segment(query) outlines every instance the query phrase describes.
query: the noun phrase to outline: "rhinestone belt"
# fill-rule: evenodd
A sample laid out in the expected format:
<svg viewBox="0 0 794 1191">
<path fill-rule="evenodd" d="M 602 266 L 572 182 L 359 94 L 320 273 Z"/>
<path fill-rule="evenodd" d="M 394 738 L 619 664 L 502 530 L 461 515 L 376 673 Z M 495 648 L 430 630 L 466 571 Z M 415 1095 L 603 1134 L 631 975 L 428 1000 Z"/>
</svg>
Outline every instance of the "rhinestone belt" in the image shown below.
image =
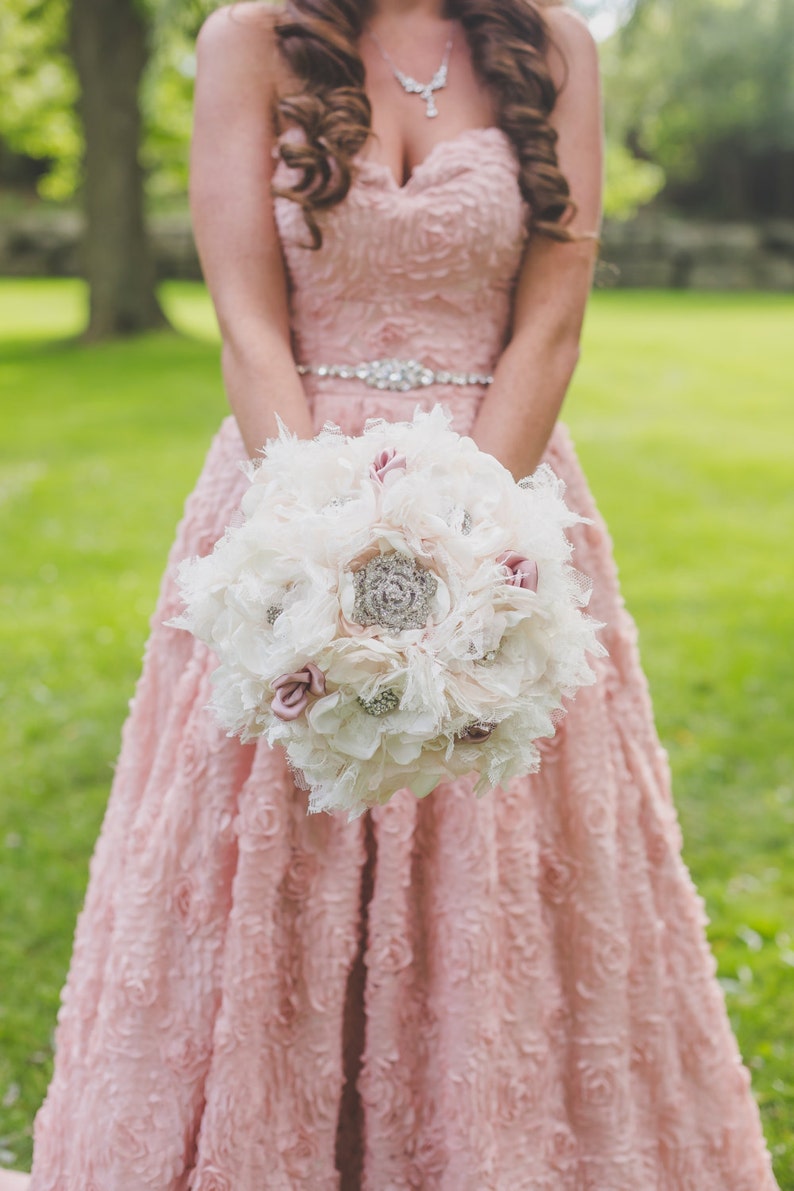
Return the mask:
<svg viewBox="0 0 794 1191">
<path fill-rule="evenodd" d="M 354 365 L 340 364 L 297 364 L 297 370 L 300 375 L 310 374 L 320 377 L 332 377 L 361 380 L 369 386 L 381 390 L 406 391 L 436 384 L 458 385 L 489 385 L 494 380 L 492 376 L 483 374 L 431 369 L 415 359 L 402 359 L 392 358 L 359 363 Z"/>
</svg>

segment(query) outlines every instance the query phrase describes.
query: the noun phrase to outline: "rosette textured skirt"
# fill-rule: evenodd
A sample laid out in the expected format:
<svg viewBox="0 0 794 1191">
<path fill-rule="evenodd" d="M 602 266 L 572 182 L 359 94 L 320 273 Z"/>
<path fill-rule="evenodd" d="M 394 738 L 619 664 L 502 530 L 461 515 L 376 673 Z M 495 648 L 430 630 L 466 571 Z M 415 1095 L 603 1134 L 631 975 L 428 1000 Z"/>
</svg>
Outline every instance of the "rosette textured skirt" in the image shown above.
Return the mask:
<svg viewBox="0 0 794 1191">
<path fill-rule="evenodd" d="M 740 1059 L 704 933 L 705 911 L 683 862 L 666 755 L 657 738 L 633 622 L 621 600 L 608 534 L 588 492 L 564 423 L 558 423 L 545 457 L 568 484 L 566 501 L 595 524 L 573 527 L 576 565 L 595 580 L 591 613 L 607 624 L 597 683 L 578 692 L 554 740 L 544 742 L 542 771 L 477 800 L 467 779 L 437 789 L 423 801 L 406 792 L 348 825 L 343 815 L 306 815 L 307 794 L 293 786 L 282 752 L 224 736 L 207 707 L 215 655 L 188 634 L 162 624 L 179 610 L 174 571 L 182 557 L 209 550 L 228 522 L 246 482 L 235 466 L 244 451 L 231 417 L 215 438 L 171 552 L 90 875 L 57 1027 L 55 1075 L 36 1119 L 33 1191 L 243 1191 L 347 1188 L 530 1191 L 765 1191 L 775 1187 L 746 1068 Z"/>
</svg>

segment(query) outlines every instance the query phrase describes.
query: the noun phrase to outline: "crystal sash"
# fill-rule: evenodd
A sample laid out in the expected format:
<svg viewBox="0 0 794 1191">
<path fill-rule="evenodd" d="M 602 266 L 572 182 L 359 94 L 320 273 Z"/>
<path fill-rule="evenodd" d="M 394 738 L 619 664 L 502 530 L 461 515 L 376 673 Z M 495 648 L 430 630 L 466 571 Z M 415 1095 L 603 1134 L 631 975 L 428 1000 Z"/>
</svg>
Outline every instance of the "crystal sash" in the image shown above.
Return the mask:
<svg viewBox="0 0 794 1191">
<path fill-rule="evenodd" d="M 414 359 L 391 358 L 353 364 L 297 364 L 297 370 L 300 375 L 310 374 L 320 377 L 333 377 L 362 380 L 368 386 L 382 390 L 406 391 L 438 384 L 462 386 L 467 385 L 490 385 L 494 377 L 485 374 L 433 369 Z"/>
</svg>

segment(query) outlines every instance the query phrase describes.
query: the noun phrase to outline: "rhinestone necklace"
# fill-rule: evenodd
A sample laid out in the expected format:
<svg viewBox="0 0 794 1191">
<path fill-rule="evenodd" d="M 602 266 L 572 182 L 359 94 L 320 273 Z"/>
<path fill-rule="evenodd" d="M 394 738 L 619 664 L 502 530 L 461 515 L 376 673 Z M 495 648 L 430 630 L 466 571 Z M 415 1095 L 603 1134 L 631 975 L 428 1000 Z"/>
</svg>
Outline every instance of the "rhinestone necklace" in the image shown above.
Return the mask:
<svg viewBox="0 0 794 1191">
<path fill-rule="evenodd" d="M 416 94 L 426 101 L 426 114 L 428 118 L 436 117 L 438 113 L 433 93 L 445 87 L 447 82 L 447 70 L 453 42 L 453 35 L 447 41 L 442 62 L 429 82 L 423 84 L 401 71 L 392 60 L 376 35 L 372 30 L 367 30 L 368 34 L 375 44 L 397 80 L 408 94 Z"/>
</svg>

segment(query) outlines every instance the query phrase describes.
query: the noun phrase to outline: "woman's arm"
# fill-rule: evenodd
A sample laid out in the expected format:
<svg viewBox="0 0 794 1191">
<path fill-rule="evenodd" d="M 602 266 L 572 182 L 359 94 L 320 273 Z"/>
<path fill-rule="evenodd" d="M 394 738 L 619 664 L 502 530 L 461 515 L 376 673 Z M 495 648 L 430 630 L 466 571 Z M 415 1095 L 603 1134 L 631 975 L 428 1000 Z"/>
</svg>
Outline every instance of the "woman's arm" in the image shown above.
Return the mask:
<svg viewBox="0 0 794 1191">
<path fill-rule="evenodd" d="M 228 399 L 250 457 L 277 433 L 276 412 L 299 437 L 312 437 L 312 421 L 291 349 L 285 272 L 275 222 L 270 187 L 274 133 L 272 116 L 279 68 L 271 12 L 261 3 L 247 2 L 214 10 L 204 23 L 197 38 L 197 68 L 190 164 L 190 205 L 194 234 L 206 282 L 214 304 L 222 336 L 222 372 Z"/>
<path fill-rule="evenodd" d="M 537 234 L 529 242 L 517 284 L 511 337 L 494 371 L 494 381 L 483 400 L 471 433 L 480 447 L 500 460 L 518 479 L 530 474 L 537 467 L 553 428 L 579 356 L 579 341 L 597 253 L 596 239 L 562 243 Z M 549 64 L 555 81 L 561 90 L 550 120 L 558 135 L 557 148 L 559 164 L 579 210 L 569 226 L 576 233 L 596 234 L 600 231 L 603 178 L 603 128 L 597 47 L 583 19 L 565 7 L 544 10 L 552 35 L 567 63 L 567 82 L 557 53 Z"/>
</svg>

